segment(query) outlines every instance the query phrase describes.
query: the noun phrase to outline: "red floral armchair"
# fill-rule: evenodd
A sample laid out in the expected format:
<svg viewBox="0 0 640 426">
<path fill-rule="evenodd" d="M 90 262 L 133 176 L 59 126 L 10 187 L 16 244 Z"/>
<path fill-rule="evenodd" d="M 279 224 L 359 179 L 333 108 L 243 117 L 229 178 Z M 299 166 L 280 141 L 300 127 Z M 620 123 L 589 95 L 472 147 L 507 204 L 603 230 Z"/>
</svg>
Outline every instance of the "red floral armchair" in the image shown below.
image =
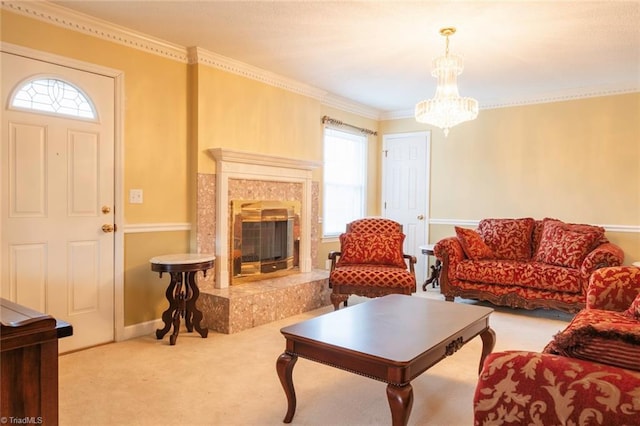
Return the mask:
<svg viewBox="0 0 640 426">
<path fill-rule="evenodd" d="M 517 424 L 540 425 L 640 425 L 640 268 L 623 266 L 598 269 L 593 273 L 589 282 L 586 308 L 579 312 L 565 329 L 556 335 L 541 353 L 512 351 L 491 354 L 486 360 L 479 378 L 474 398 L 474 416 L 476 425 L 500 425 Z"/>
<path fill-rule="evenodd" d="M 353 294 L 366 297 L 378 297 L 390 294 L 405 294 L 410 295 L 416 291 L 416 280 L 414 268 L 416 257 L 402 253 L 405 236 L 402 232 L 402 225 L 392 220 L 381 218 L 364 218 L 348 223 L 346 232 L 340 235 L 341 251 L 331 251 L 328 257 L 331 261 L 329 280 L 329 286 L 332 290 L 331 300 L 335 310 L 339 309 L 340 302 L 346 304 L 349 296 Z"/>
</svg>

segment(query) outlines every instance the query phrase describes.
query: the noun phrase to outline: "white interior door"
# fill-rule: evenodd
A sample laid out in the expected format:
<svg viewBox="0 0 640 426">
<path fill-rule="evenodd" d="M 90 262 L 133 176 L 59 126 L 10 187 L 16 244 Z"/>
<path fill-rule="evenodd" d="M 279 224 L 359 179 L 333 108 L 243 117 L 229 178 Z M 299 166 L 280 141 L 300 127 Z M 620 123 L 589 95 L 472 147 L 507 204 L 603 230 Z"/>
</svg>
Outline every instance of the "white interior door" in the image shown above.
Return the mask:
<svg viewBox="0 0 640 426">
<path fill-rule="evenodd" d="M 114 224 L 114 82 L 112 78 L 2 52 L 2 170 L 1 174 L 2 240 L 1 296 L 15 302 L 49 314 L 73 325 L 73 336 L 59 340 L 60 352 L 66 352 L 114 340 L 114 232 L 107 227 Z M 42 112 L 30 108 L 40 102 L 51 103 L 54 110 L 65 104 L 64 93 L 70 93 L 55 83 L 40 93 L 34 88 L 32 104 L 17 108 L 11 106 L 14 91 L 28 82 L 37 79 L 48 79 L 66 83 L 82 91 L 96 115 L 94 119 L 69 116 L 56 111 Z"/>
<path fill-rule="evenodd" d="M 428 243 L 428 228 L 429 210 L 428 206 L 429 174 L 429 132 L 418 132 L 416 133 L 388 134 L 383 136 L 383 183 L 382 206 L 383 216 L 401 223 L 406 237 L 404 247 L 405 253 L 416 256 L 417 260 L 416 271 L 418 289 L 424 280 L 426 273 L 426 258 L 421 253 L 419 246 Z"/>
</svg>

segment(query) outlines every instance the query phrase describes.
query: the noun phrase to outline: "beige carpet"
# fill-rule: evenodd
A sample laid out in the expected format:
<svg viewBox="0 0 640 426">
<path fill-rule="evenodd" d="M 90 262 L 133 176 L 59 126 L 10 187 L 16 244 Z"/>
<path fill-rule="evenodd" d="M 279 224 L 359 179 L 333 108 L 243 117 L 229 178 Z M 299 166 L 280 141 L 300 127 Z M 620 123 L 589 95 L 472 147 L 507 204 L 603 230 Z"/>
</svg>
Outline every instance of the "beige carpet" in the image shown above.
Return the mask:
<svg viewBox="0 0 640 426">
<path fill-rule="evenodd" d="M 287 408 L 286 399 L 275 370 L 275 361 L 284 349 L 284 339 L 279 332 L 281 327 L 333 310 L 327 307 L 232 335 L 212 333 L 204 340 L 198 334 L 182 331 L 175 346 L 169 346 L 168 339 L 158 340 L 152 335 L 60 356 L 60 425 L 281 425 Z M 292 425 L 389 425 L 391 420 L 385 391 L 386 384 L 299 358 L 293 373 L 297 399 L 297 408 Z M 451 357 L 445 359 L 413 381 L 414 403 L 409 421 L 410 425 L 472 425 L 472 402 L 482 341 L 476 338 Z M 497 336 L 496 351 L 510 349 L 541 350 L 554 334 L 565 327 L 571 316 L 553 311 L 532 311 L 497 309 L 490 321 Z M 418 293 L 419 297 L 442 298 L 435 289 Z M 424 327 L 436 327 L 442 319 L 435 318 Z M 362 303 L 368 299 L 352 297 L 349 304 Z"/>
</svg>

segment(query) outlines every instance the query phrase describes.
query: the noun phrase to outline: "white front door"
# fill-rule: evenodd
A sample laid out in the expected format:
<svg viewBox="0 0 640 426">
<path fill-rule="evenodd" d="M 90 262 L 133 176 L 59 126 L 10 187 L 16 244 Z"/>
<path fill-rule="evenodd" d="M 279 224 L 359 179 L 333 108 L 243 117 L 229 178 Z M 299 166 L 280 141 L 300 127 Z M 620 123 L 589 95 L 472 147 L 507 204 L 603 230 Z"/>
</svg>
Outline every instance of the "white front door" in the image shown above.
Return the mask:
<svg viewBox="0 0 640 426">
<path fill-rule="evenodd" d="M 1 296 L 70 323 L 73 327 L 73 335 L 59 340 L 60 353 L 114 341 L 114 234 L 110 226 L 114 225 L 114 83 L 113 78 L 2 52 L 2 73 L 1 200 Z M 64 107 L 69 101 L 64 96 L 75 86 L 87 98 L 96 115 L 94 119 L 64 115 Z M 11 105 L 15 90 L 34 80 L 58 82 L 50 85 L 34 85 L 24 96 L 32 96 L 33 103 L 15 107 Z M 38 102 L 51 103 L 52 112 L 38 111 Z"/>
<path fill-rule="evenodd" d="M 401 223 L 406 237 L 404 247 L 405 253 L 417 257 L 416 273 L 418 289 L 424 280 L 426 272 L 425 256 L 421 254 L 419 246 L 428 243 L 428 225 L 429 211 L 428 207 L 429 171 L 429 132 L 418 132 L 416 133 L 388 134 L 383 137 L 383 179 L 382 206 L 383 216 Z"/>
</svg>

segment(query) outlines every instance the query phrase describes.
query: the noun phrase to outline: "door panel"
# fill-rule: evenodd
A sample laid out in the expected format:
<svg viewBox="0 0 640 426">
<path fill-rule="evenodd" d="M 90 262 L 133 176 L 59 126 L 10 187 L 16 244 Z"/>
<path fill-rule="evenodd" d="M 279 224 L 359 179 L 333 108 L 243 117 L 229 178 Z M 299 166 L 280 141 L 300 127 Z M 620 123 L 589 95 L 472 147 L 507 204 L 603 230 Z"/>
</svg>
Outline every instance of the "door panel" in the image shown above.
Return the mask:
<svg viewBox="0 0 640 426">
<path fill-rule="evenodd" d="M 1 293 L 3 297 L 44 312 L 74 325 L 74 336 L 59 340 L 60 351 L 65 352 L 112 341 L 114 337 L 114 233 L 102 232 L 102 224 L 114 224 L 114 82 L 112 78 L 2 52 L 2 101 L 4 106 L 2 121 L 2 247 Z M 89 96 L 97 112 L 97 120 L 77 119 L 53 114 L 9 108 L 11 95 L 25 80 L 32 77 L 53 78 L 68 82 Z M 103 206 L 110 208 L 103 214 Z"/>
<path fill-rule="evenodd" d="M 385 135 L 383 141 L 384 150 L 383 161 L 383 216 L 401 223 L 406 236 L 404 247 L 405 253 L 415 256 L 418 262 L 416 266 L 416 276 L 419 284 L 423 281 L 426 273 L 425 256 L 421 254 L 419 246 L 427 243 L 428 234 L 428 153 L 429 133 L 408 133 Z"/>
</svg>

